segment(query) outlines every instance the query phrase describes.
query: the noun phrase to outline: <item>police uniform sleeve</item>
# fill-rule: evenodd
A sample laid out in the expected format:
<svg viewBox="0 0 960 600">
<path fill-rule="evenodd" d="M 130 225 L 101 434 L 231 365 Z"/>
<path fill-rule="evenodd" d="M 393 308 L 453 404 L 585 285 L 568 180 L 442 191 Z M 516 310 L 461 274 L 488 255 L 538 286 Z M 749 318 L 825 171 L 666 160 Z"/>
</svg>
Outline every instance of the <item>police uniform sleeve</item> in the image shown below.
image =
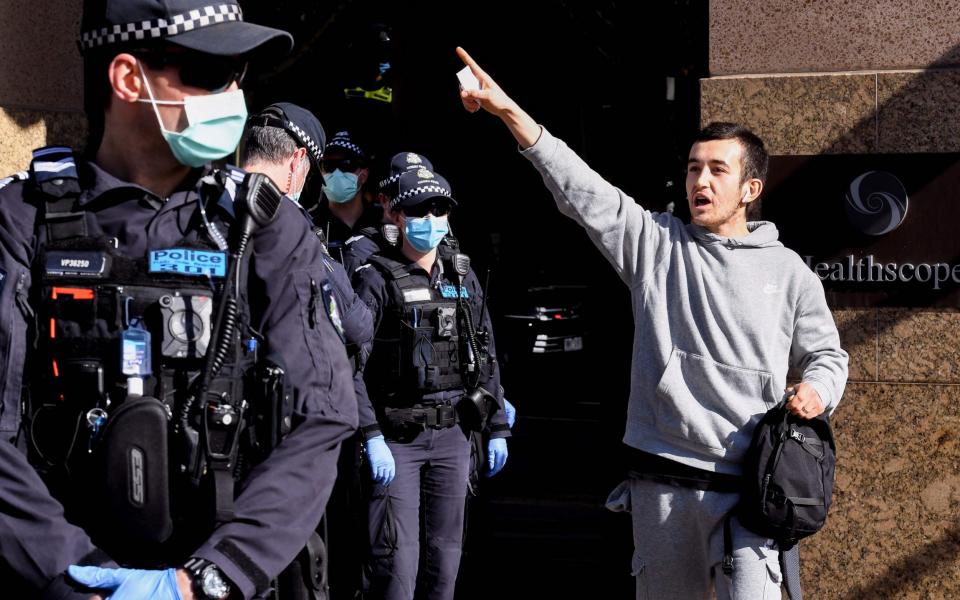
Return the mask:
<svg viewBox="0 0 960 600">
<path fill-rule="evenodd" d="M 373 320 L 375 336 L 381 322 L 386 301 L 386 284 L 383 278 L 375 268 L 368 264 L 360 267 L 353 274 L 353 284 L 359 298 L 368 308 Z M 371 399 L 368 395 L 362 398 L 358 396 L 359 412 L 359 426 L 365 440 L 380 435 L 381 431 Z M 358 377 L 363 378 L 370 376 L 365 371 L 365 358 L 374 351 L 372 337 L 371 342 L 364 346 L 361 351 L 362 363 L 358 372 Z"/>
<path fill-rule="evenodd" d="M 493 371 L 489 380 L 483 385 L 484 389 L 491 393 L 496 399 L 499 409 L 491 418 L 487 428 L 490 438 L 503 438 L 510 437 L 511 433 L 508 425 L 504 408 L 503 391 L 500 381 L 500 371 L 498 362 L 494 362 Z M 472 270 L 467 275 L 466 284 L 469 296 L 469 303 L 475 322 L 479 321 L 481 312 L 484 313 L 482 326 L 489 334 L 489 356 L 496 357 L 496 347 L 490 314 L 488 305 L 486 312 L 483 308 L 483 291 L 475 274 Z"/>
<path fill-rule="evenodd" d="M 2 400 L 0 407 L 0 573 L 13 571 L 13 588 L 22 585 L 33 590 L 31 597 L 41 596 L 40 591 L 54 583 L 70 564 L 101 562 L 89 559 L 98 552 L 84 531 L 65 520 L 62 506 L 51 497 L 46 487 L 21 450 L 14 445 L 21 425 L 21 391 L 24 363 L 28 341 L 27 330 L 32 311 L 26 301 L 31 283 L 30 268 L 36 210 L 23 199 L 24 183 L 7 181 L 10 185 L 0 186 L 0 364 Z"/>
<path fill-rule="evenodd" d="M 219 527 L 194 555 L 216 563 L 247 599 L 267 588 L 272 578 L 289 564 L 307 540 L 321 518 L 333 486 L 340 443 L 354 433 L 357 423 L 357 408 L 350 367 L 341 340 L 322 301 L 322 287 L 326 280 L 321 257 L 322 247 L 292 203 L 282 203 L 278 220 L 254 236 L 254 253 L 250 263 L 251 294 L 257 289 L 260 297 L 251 297 L 255 326 L 264 334 L 267 352 L 279 353 L 285 363 L 286 375 L 294 390 L 293 428 L 271 454 L 249 474 L 235 500 L 235 519 Z"/>
<path fill-rule="evenodd" d="M 328 265 L 328 270 L 342 310 L 342 318 L 345 341 L 347 345 L 348 355 L 352 358 L 354 366 L 353 383 L 358 405 L 361 427 L 368 418 L 367 414 L 370 404 L 362 370 L 371 347 L 374 333 L 372 315 L 366 304 L 357 295 L 343 266 L 331 259 Z"/>
<path fill-rule="evenodd" d="M 341 317 L 343 332 L 349 355 L 353 355 L 358 352 L 362 346 L 372 341 L 373 337 L 373 320 L 368 308 L 358 297 L 351 284 L 350 279 L 343 266 L 332 259 L 328 259 L 328 270 L 331 282 L 335 291 Z"/>
</svg>

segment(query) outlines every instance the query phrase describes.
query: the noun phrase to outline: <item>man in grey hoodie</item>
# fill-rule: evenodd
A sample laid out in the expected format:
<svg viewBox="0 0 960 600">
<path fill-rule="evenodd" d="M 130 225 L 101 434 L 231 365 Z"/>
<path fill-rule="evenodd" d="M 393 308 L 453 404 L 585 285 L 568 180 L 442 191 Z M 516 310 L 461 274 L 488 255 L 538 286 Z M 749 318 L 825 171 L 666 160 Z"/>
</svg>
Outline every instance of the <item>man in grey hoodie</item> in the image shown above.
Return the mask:
<svg viewBox="0 0 960 600">
<path fill-rule="evenodd" d="M 807 419 L 836 408 L 847 380 L 847 361 L 820 282 L 795 253 L 783 247 L 773 223 L 747 220 L 747 209 L 762 193 L 768 158 L 761 140 L 741 125 L 714 123 L 700 133 L 689 154 L 686 188 L 692 223 L 685 224 L 669 214 L 649 212 L 589 168 L 576 154 L 523 111 L 462 49 L 456 50 L 480 82 L 480 90 L 462 90 L 463 106 L 472 113 L 482 109 L 502 119 L 520 145 L 521 153 L 537 167 L 561 212 L 581 224 L 630 289 L 634 310 L 634 353 L 625 440 L 631 455 L 631 476 L 611 496 L 609 505 L 632 513 L 635 549 L 633 564 L 638 599 L 777 599 L 781 598 L 779 554 L 774 542 L 749 532 L 733 519 L 733 576 L 722 571 L 724 517 L 737 505 L 742 459 L 759 418 L 786 396 L 790 412 Z M 802 372 L 802 382 L 783 391 L 791 364 Z"/>
</svg>

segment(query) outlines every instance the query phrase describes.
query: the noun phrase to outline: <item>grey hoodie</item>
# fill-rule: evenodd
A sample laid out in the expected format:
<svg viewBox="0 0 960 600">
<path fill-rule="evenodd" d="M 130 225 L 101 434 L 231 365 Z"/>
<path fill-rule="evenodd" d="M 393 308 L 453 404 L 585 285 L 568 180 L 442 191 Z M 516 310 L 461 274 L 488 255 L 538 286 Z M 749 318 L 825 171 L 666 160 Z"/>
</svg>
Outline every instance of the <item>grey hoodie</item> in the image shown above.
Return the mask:
<svg viewBox="0 0 960 600">
<path fill-rule="evenodd" d="M 783 247 L 772 222 L 750 222 L 748 236 L 728 239 L 664 213 L 649 212 L 589 168 L 568 146 L 544 129 L 536 144 L 522 152 L 539 171 L 562 213 L 578 222 L 631 290 L 635 326 L 630 398 L 624 442 L 629 446 L 708 471 L 737 474 L 754 427 L 761 416 L 783 398 L 788 366 L 800 368 L 803 381 L 813 385 L 830 412 L 837 406 L 846 383 L 848 356 L 840 347 L 839 337 L 819 279 L 794 252 Z"/>
</svg>

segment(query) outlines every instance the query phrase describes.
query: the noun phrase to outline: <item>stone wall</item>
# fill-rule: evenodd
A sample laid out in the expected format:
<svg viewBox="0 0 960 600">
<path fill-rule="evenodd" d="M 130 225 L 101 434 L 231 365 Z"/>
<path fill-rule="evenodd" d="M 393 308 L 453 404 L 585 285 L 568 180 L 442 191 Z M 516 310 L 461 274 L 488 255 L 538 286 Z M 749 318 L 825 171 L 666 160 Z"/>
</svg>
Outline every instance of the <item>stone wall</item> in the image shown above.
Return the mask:
<svg viewBox="0 0 960 600">
<path fill-rule="evenodd" d="M 884 308 L 834 311 L 844 346 L 851 354 L 850 383 L 834 419 L 839 449 L 836 500 L 827 529 L 802 545 L 806 597 L 857 600 L 864 598 L 954 598 L 960 596 L 960 419 L 960 311 L 949 309 Z M 726 120 L 742 122 L 756 131 L 777 155 L 921 153 L 960 153 L 960 0 L 924 0 L 907 3 L 890 0 L 807 1 L 775 0 L 761 3 L 738 0 L 710 1 L 710 78 L 702 81 L 701 121 Z"/>
</svg>

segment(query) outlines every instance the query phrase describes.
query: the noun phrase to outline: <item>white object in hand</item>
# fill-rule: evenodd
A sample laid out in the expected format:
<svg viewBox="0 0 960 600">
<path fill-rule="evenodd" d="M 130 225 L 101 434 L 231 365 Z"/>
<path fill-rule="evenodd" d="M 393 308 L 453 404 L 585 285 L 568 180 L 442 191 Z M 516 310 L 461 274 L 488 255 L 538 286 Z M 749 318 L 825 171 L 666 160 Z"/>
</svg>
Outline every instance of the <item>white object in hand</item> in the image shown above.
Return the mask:
<svg viewBox="0 0 960 600">
<path fill-rule="evenodd" d="M 465 67 L 456 73 L 459 80 L 461 88 L 465 90 L 480 90 L 480 82 L 469 67 Z"/>
</svg>

